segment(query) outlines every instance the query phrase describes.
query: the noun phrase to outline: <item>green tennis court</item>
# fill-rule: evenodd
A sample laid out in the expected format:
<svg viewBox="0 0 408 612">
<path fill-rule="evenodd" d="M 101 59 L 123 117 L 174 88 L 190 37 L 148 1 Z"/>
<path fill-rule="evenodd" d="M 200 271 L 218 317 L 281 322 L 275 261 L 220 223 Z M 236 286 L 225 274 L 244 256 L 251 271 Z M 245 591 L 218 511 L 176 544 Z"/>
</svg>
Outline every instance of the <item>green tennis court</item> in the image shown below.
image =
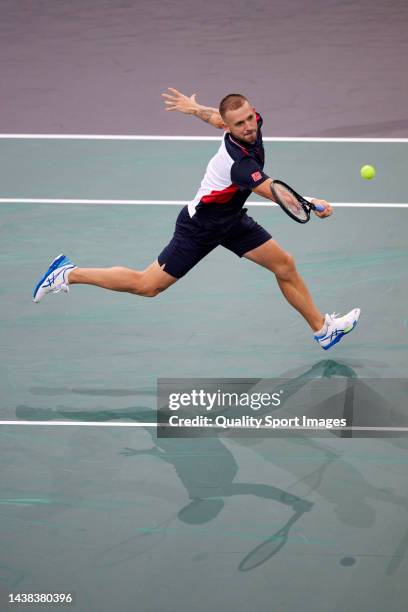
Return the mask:
<svg viewBox="0 0 408 612">
<path fill-rule="evenodd" d="M 285 377 L 299 379 L 306 376 L 375 379 L 408 378 L 407 263 L 407 198 L 404 186 L 408 157 L 407 140 L 380 140 L 266 139 L 267 172 L 308 193 L 339 203 L 332 218 L 298 226 L 274 206 L 258 206 L 254 197 L 249 212 L 292 254 L 319 307 L 326 313 L 362 307 L 359 328 L 329 353 L 323 353 L 298 315 L 287 306 L 271 273 L 218 247 L 183 279 L 157 298 L 147 299 L 85 287 L 73 287 L 69 295 L 50 296 L 38 305 L 31 303 L 31 290 L 51 259 L 63 251 L 79 266 L 126 265 L 140 270 L 152 262 L 171 236 L 179 206 L 194 196 L 209 157 L 218 149 L 218 139 L 0 138 L 1 181 L 0 240 L 2 349 L 0 380 L 2 395 L 0 460 L 2 464 L 0 590 L 5 603 L 10 592 L 73 592 L 77 611 L 138 610 L 145 612 L 221 609 L 328 612 L 354 611 L 399 612 L 408 606 L 406 585 L 408 535 L 407 432 L 394 437 L 354 438 L 305 436 L 250 438 L 221 435 L 210 438 L 165 439 L 155 435 L 157 378 Z M 362 181 L 358 174 L 362 159 L 379 169 L 375 181 Z"/>
</svg>

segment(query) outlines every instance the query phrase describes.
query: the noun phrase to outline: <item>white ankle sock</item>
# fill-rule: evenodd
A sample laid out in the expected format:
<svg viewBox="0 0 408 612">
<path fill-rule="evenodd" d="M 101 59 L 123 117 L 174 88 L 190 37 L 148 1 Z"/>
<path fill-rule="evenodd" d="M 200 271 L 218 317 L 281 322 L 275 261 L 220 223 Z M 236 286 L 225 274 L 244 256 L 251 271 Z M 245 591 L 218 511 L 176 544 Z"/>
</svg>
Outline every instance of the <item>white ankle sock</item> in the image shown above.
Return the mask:
<svg viewBox="0 0 408 612">
<path fill-rule="evenodd" d="M 78 266 L 74 266 L 64 271 L 63 276 L 64 281 L 66 285 L 69 285 L 69 276 L 72 270 L 76 268 Z"/>
<path fill-rule="evenodd" d="M 317 336 L 321 336 L 326 334 L 328 325 L 327 322 L 327 318 L 326 320 L 327 315 L 325 315 L 325 321 L 323 327 L 319 330 L 315 332 L 316 337 Z"/>
</svg>

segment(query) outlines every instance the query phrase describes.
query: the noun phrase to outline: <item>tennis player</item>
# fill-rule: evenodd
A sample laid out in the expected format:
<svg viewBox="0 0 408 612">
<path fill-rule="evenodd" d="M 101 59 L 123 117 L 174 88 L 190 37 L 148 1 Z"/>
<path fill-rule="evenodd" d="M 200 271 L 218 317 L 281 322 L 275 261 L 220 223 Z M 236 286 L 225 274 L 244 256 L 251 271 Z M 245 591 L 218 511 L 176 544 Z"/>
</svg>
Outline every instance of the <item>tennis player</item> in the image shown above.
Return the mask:
<svg viewBox="0 0 408 612">
<path fill-rule="evenodd" d="M 125 292 L 147 297 L 157 296 L 181 278 L 216 247 L 221 245 L 240 257 L 244 257 L 273 272 L 280 288 L 287 301 L 302 315 L 313 331 L 315 339 L 323 349 L 327 350 L 338 342 L 357 325 L 361 309 L 355 308 L 343 317 L 335 313 L 324 315 L 317 309 L 305 284 L 297 271 L 293 257 L 280 247 L 267 230 L 250 217 L 243 205 L 252 192 L 273 201 L 270 185 L 272 180 L 264 171 L 264 151 L 261 131 L 263 120 L 246 97 L 240 94 L 229 94 L 222 99 L 218 109 L 198 105 L 195 94 L 189 97 L 170 87 L 163 95 L 167 111 L 178 111 L 198 117 L 216 128 L 224 130 L 223 140 L 218 151 L 209 162 L 203 179 L 194 199 L 179 212 L 173 237 L 154 262 L 142 271 L 122 267 L 100 268 L 78 268 L 64 254 L 57 257 L 36 285 L 33 294 L 33 302 L 38 302 L 48 293 L 68 292 L 70 286 L 77 284 L 93 285 L 106 289 Z M 332 206 L 324 200 L 312 198 L 312 203 L 323 205 L 325 210 L 314 213 L 322 219 L 332 215 Z"/>
</svg>

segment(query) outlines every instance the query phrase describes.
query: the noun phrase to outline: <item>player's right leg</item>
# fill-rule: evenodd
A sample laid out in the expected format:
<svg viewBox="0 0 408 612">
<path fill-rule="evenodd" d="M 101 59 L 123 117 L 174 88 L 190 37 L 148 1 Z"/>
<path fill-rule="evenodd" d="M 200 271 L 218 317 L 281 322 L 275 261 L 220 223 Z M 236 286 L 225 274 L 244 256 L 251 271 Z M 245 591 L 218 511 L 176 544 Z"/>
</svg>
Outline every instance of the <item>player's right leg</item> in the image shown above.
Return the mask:
<svg viewBox="0 0 408 612">
<path fill-rule="evenodd" d="M 69 285 L 78 284 L 92 285 L 115 291 L 126 292 L 147 297 L 154 297 L 176 282 L 177 278 L 164 271 L 164 266 L 155 261 L 143 271 L 139 271 L 124 267 L 117 266 L 108 268 L 77 268 L 65 255 L 59 255 L 51 264 L 34 289 L 33 298 L 34 302 L 39 302 L 47 293 L 69 292 Z"/>
<path fill-rule="evenodd" d="M 300 312 L 314 331 L 314 338 L 323 349 L 327 350 L 339 342 L 343 337 L 354 329 L 360 317 L 360 308 L 355 308 L 345 315 L 327 314 L 323 317 L 322 313 L 317 309 L 303 280 L 297 271 L 293 258 L 281 248 L 275 240 L 269 240 L 253 250 L 246 252 L 243 256 L 268 269 L 274 273 L 280 288 L 289 303 Z"/>
</svg>

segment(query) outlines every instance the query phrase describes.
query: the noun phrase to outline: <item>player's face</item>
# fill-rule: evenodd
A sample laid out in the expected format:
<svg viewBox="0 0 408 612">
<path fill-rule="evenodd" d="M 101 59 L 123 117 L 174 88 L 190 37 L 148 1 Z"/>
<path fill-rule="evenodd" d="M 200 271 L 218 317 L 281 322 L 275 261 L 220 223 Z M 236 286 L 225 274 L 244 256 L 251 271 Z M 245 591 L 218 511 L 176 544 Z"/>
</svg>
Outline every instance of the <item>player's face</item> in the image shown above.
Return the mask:
<svg viewBox="0 0 408 612">
<path fill-rule="evenodd" d="M 257 123 L 255 110 L 248 101 L 245 101 L 243 105 L 237 109 L 227 111 L 224 118 L 224 121 L 227 127 L 226 131 L 230 132 L 232 136 L 244 142 L 251 144 L 255 143 L 257 134 Z"/>
</svg>

